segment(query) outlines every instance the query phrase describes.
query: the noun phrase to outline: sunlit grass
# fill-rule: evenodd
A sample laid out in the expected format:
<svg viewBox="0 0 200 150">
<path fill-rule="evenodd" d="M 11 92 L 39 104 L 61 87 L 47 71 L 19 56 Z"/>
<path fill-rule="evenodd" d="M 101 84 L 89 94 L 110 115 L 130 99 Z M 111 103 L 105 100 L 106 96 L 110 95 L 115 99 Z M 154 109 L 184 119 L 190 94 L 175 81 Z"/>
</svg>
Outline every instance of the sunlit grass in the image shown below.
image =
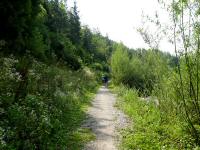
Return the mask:
<svg viewBox="0 0 200 150">
<path fill-rule="evenodd" d="M 83 148 L 86 143 L 95 139 L 95 136 L 93 132 L 92 134 L 92 131 L 86 128 L 80 128 L 78 129 L 70 135 L 68 143 L 68 147 L 67 147 L 68 149 L 79 150 Z"/>
<path fill-rule="evenodd" d="M 191 137 L 189 136 L 182 130 L 181 125 L 176 116 L 170 117 L 172 116 L 163 117 L 161 113 L 158 106 L 154 105 L 156 103 L 143 101 L 138 97 L 137 91 L 133 89 L 129 89 L 123 86 L 114 88 L 114 91 L 118 94 L 117 107 L 121 109 L 126 114 L 131 118 L 132 124 L 127 128 L 121 131 L 122 139 L 120 148 L 124 150 L 138 149 L 147 150 L 156 150 L 165 149 L 169 150 L 180 149 L 192 149 Z"/>
</svg>

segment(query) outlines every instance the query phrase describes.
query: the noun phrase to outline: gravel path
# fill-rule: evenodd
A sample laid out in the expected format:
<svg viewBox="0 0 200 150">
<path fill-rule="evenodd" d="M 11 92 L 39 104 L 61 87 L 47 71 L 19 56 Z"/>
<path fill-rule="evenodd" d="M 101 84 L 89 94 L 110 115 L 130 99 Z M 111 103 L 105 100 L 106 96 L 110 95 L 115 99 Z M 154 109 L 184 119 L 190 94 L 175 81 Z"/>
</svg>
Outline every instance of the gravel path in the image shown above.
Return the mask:
<svg viewBox="0 0 200 150">
<path fill-rule="evenodd" d="M 83 123 L 83 127 L 88 128 L 90 128 L 92 131 L 96 136 L 96 137 L 95 141 L 92 141 L 86 145 L 84 149 L 87 150 L 115 150 L 117 149 L 118 141 L 119 134 L 117 133 L 117 129 L 121 128 L 126 127 L 127 123 L 127 120 L 125 115 L 114 107 L 116 100 L 116 99 L 114 95 L 110 93 L 108 89 L 104 87 L 101 87 L 96 96 L 92 104 L 92 106 L 88 111 L 88 116 L 84 124 Z"/>
</svg>

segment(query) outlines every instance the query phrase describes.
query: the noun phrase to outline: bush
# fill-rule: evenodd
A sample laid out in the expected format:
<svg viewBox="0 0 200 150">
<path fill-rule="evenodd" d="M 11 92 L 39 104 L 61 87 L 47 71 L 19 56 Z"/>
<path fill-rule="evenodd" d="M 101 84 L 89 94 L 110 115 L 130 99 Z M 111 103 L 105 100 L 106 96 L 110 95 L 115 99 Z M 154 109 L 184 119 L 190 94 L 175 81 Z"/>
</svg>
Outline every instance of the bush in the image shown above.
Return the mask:
<svg viewBox="0 0 200 150">
<path fill-rule="evenodd" d="M 136 90 L 127 88 L 123 86 L 121 86 L 114 89 L 114 90 L 119 96 L 118 103 L 117 101 L 117 106 L 125 112 L 131 119 L 133 123 L 129 127 L 122 131 L 122 138 L 121 149 L 142 149 L 147 150 L 152 149 L 191 149 L 196 146 L 193 143 L 193 138 L 189 135 L 185 133 L 181 127 L 181 123 L 175 115 L 171 116 L 163 116 L 162 112 L 159 105 L 155 105 L 154 100 L 147 101 L 145 100 L 141 100 L 138 96 L 138 91 Z"/>
<path fill-rule="evenodd" d="M 129 54 L 127 50 L 127 49 L 122 46 L 119 45 L 116 49 L 112 56 L 111 62 L 111 66 L 112 76 L 115 84 L 119 85 L 121 83 L 127 86 L 132 88 L 136 88 L 138 90 L 140 95 L 144 95 L 146 96 L 151 95 L 155 85 L 159 83 L 163 76 L 169 72 L 169 69 L 167 65 L 167 59 L 163 58 L 157 51 L 153 50 L 146 51 L 140 55 L 136 53 L 137 54 Z"/>
<path fill-rule="evenodd" d="M 71 71 L 66 69 L 66 66 L 56 65 L 47 66 L 46 64 L 33 60 L 32 64 L 28 69 L 28 73 L 27 82 L 24 82 L 21 75 L 16 68 L 22 62 L 13 57 L 8 58 L 1 58 L 0 61 L 1 65 L 0 78 L 0 112 L 1 117 L 0 126 L 0 149 L 69 149 L 74 149 L 75 144 L 72 144 L 75 140 L 80 149 L 83 144 L 82 141 L 87 141 L 91 136 L 86 134 L 90 132 L 79 131 L 81 123 L 85 116 L 85 112 L 84 107 L 90 103 L 91 93 L 95 92 L 97 85 L 94 74 L 88 73 L 90 71 L 81 70 L 77 72 Z M 87 138 L 81 141 L 77 140 L 78 136 L 80 132 L 83 132 Z M 27 86 L 21 86 L 23 83 L 28 83 Z M 16 93 L 20 94 L 16 99 Z M 19 90 L 20 86 L 24 88 Z"/>
</svg>

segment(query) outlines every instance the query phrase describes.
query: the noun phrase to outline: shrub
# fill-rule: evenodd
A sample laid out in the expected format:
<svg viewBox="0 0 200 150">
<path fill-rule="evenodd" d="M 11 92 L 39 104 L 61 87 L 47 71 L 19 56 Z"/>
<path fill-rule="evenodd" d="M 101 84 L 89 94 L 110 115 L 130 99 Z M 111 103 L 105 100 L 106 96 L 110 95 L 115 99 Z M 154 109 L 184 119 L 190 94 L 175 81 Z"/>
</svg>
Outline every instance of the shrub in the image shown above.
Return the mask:
<svg viewBox="0 0 200 150">
<path fill-rule="evenodd" d="M 138 97 L 138 90 L 130 89 L 122 86 L 114 89 L 114 91 L 118 93 L 119 97 L 118 99 L 117 106 L 125 112 L 130 118 L 132 122 L 129 127 L 122 131 L 122 138 L 121 149 L 142 149 L 146 150 L 153 149 L 191 149 L 195 146 L 193 142 L 194 141 L 192 137 L 184 132 L 184 131 L 181 127 L 181 123 L 175 114 L 168 116 L 163 116 L 162 112 L 159 105 L 155 105 L 152 98 L 150 101 L 142 100 Z"/>
<path fill-rule="evenodd" d="M 77 140 L 79 132 L 80 125 L 85 116 L 85 113 L 83 107 L 89 104 L 91 97 L 91 93 L 96 91 L 97 83 L 96 84 L 94 74 L 88 73 L 90 71 L 81 70 L 77 72 L 71 71 L 64 66 L 58 64 L 49 66 L 43 63 L 33 60 L 32 64 L 28 69 L 27 83 L 26 89 L 21 89 L 18 91 L 20 85 L 24 82 L 20 74 L 15 67 L 19 66 L 20 61 L 13 57 L 8 58 L 1 58 L 0 61 L 1 65 L 0 76 L 0 112 L 1 117 L 0 126 L 0 149 L 64 149 L 66 148 L 73 149 L 74 145 L 71 145 L 74 139 L 79 146 L 80 147 L 84 144 Z M 19 97 L 15 99 L 16 92 L 19 92 Z M 92 136 L 85 135 L 87 139 L 82 140 L 85 141 Z"/>
</svg>

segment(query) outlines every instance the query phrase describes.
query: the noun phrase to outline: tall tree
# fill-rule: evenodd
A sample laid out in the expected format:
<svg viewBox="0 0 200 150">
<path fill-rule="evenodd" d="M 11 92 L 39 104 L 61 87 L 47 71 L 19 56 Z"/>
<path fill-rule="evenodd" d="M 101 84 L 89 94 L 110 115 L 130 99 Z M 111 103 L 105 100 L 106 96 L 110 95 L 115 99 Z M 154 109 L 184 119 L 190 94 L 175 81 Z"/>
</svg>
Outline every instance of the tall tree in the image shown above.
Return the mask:
<svg viewBox="0 0 200 150">
<path fill-rule="evenodd" d="M 8 53 L 11 52 L 16 54 L 19 53 L 21 54 L 27 52 L 27 50 L 31 50 L 30 49 L 28 42 L 32 36 L 32 29 L 34 28 L 35 18 L 37 15 L 40 9 L 41 0 L 23 0 L 13 1 L 1 0 L 0 3 L 0 12 L 1 10 L 0 16 L 1 20 L 0 29 L 0 40 L 2 40 L 6 43 L 3 51 Z"/>
<path fill-rule="evenodd" d="M 74 7 L 73 7 L 71 12 L 69 14 L 70 32 L 69 37 L 73 44 L 77 45 L 80 44 L 81 34 L 80 35 L 81 27 L 80 20 L 79 16 L 76 2 L 74 2 Z"/>
</svg>

